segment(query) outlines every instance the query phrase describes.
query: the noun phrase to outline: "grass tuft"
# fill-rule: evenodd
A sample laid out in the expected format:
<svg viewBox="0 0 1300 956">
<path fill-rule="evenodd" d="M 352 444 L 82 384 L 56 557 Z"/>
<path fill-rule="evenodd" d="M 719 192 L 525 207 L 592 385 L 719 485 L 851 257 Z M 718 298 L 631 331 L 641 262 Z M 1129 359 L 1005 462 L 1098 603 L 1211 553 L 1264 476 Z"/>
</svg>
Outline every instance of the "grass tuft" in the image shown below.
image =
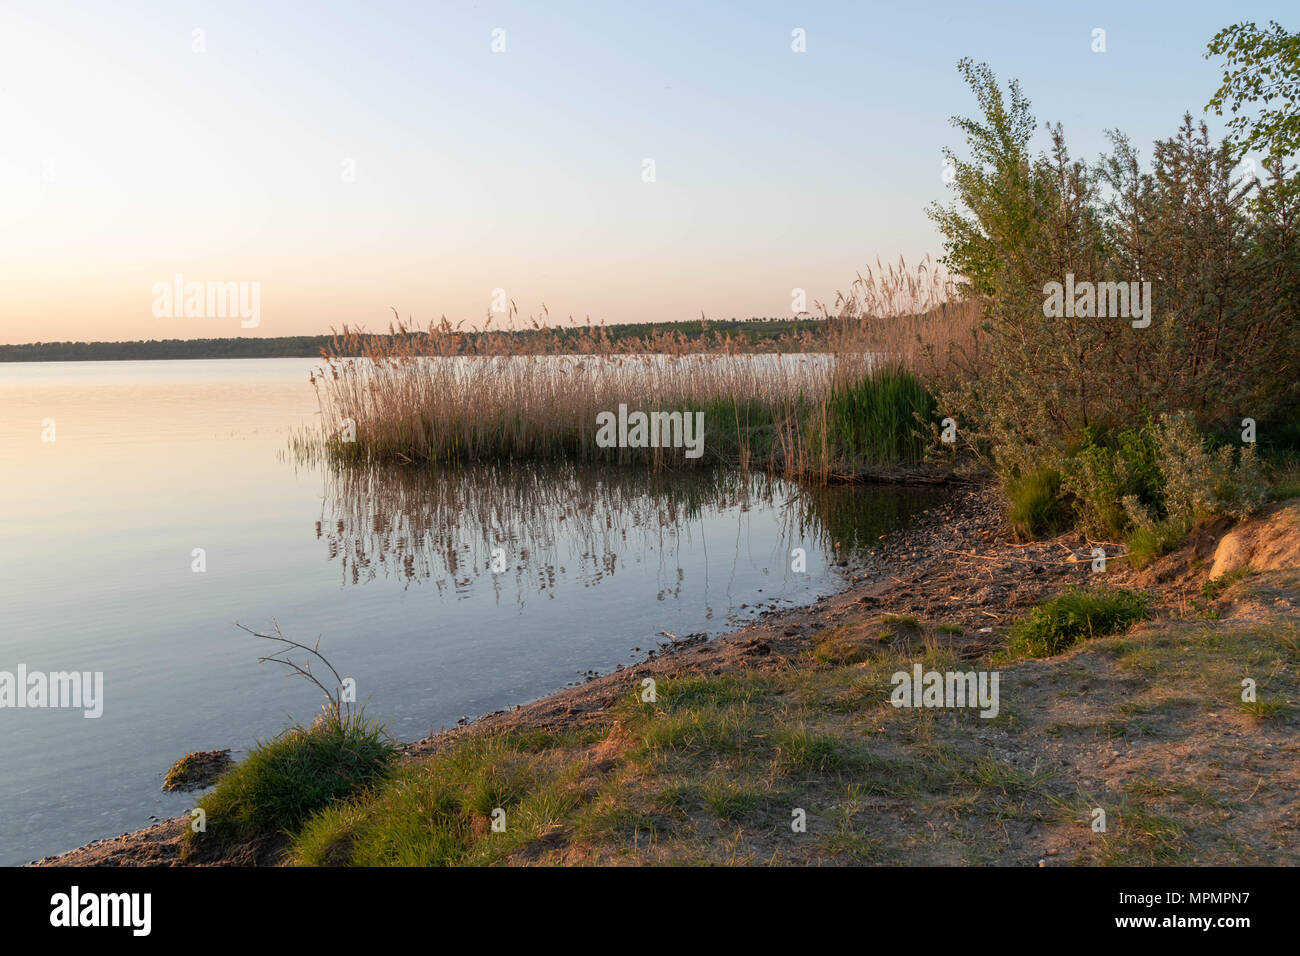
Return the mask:
<svg viewBox="0 0 1300 956">
<path fill-rule="evenodd" d="M 211 856 L 248 857 L 259 860 L 321 808 L 350 796 L 381 780 L 393 765 L 396 752 L 379 725 L 358 714 L 342 717 L 327 711 L 309 727 L 299 725 L 254 748 L 247 759 L 224 774 L 213 791 L 196 804 L 206 815 L 206 832 L 186 831 L 183 853 L 186 858 Z"/>
<path fill-rule="evenodd" d="M 1145 594 L 1127 589 L 1071 589 L 1038 606 L 1024 619 L 1014 626 L 1011 633 L 1010 648 L 1014 653 L 1035 657 L 1048 657 L 1062 652 L 1081 640 L 1112 634 L 1126 629 L 1134 623 L 1150 616 L 1149 599 Z"/>
<path fill-rule="evenodd" d="M 1058 470 L 1048 467 L 1037 467 L 1013 476 L 1006 481 L 1004 491 L 1008 501 L 1008 517 L 1018 536 L 1028 540 L 1054 536 L 1070 528 L 1073 522 L 1073 515 L 1061 492 L 1062 476 Z"/>
</svg>

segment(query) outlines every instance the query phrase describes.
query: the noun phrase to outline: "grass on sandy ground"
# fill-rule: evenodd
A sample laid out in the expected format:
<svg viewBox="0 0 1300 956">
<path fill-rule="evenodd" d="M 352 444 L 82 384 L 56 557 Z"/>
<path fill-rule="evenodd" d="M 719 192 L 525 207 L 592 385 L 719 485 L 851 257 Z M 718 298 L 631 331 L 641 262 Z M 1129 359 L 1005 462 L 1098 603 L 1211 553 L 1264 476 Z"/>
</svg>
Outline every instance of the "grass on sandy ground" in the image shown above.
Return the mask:
<svg viewBox="0 0 1300 956">
<path fill-rule="evenodd" d="M 1043 603 L 1013 628 L 1009 646 L 1012 653 L 1033 657 L 1048 657 L 1059 653 L 1082 640 L 1126 630 L 1132 623 L 1150 616 L 1149 599 L 1145 594 L 1127 589 L 1071 588 L 1055 598 Z"/>
<path fill-rule="evenodd" d="M 316 811 L 380 779 L 391 766 L 397 752 L 376 724 L 361 714 L 340 715 L 338 711 L 326 711 L 309 727 L 296 726 L 253 748 L 247 759 L 226 772 L 219 780 L 215 789 L 196 804 L 205 816 L 205 827 L 184 832 L 183 856 L 194 859 L 219 858 L 235 853 L 247 854 L 249 862 L 257 862 L 276 851 L 286 833 L 297 829 Z"/>
<path fill-rule="evenodd" d="M 1288 802 L 1297 782 L 1297 677 L 1300 672 L 1300 635 L 1293 617 L 1216 621 L 1192 617 L 1140 623 L 1131 632 L 1086 640 L 1053 659 L 958 660 L 942 639 L 955 626 L 900 617 L 870 619 L 821 631 L 804 658 L 739 672 L 660 680 L 652 702 L 635 686 L 607 718 L 577 730 L 463 734 L 360 795 L 317 812 L 293 839 L 288 858 L 300 864 L 687 863 L 1031 864 L 1038 860 L 1107 865 L 1300 862 L 1296 809 Z M 909 709 L 890 706 L 891 675 L 919 661 L 927 671 L 1000 669 L 1002 706 L 992 720 L 971 709 Z M 1246 578 L 1227 587 L 1229 597 L 1277 587 L 1294 598 L 1299 580 Z M 1255 681 L 1256 700 L 1242 701 L 1245 679 Z"/>
</svg>

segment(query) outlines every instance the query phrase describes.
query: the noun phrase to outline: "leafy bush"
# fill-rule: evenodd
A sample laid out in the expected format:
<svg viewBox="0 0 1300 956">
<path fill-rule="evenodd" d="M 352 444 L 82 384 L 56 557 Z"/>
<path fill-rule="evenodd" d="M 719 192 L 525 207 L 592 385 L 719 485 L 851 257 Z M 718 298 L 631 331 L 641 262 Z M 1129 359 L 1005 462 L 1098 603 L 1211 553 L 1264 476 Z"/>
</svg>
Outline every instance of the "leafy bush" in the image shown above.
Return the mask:
<svg viewBox="0 0 1300 956">
<path fill-rule="evenodd" d="M 1081 640 L 1106 635 L 1127 629 L 1132 623 L 1150 616 L 1148 595 L 1128 589 L 1090 590 L 1072 588 L 1036 608 L 1012 629 L 1010 646 L 1013 651 L 1033 657 L 1046 657 L 1059 653 Z"/>
<path fill-rule="evenodd" d="M 1251 148 L 1263 150 L 1275 157 L 1294 155 L 1300 148 L 1300 117 L 1293 108 L 1300 97 L 1300 33 L 1287 33 L 1277 21 L 1270 20 L 1267 28 L 1261 29 L 1253 22 L 1238 22 L 1219 31 L 1208 44 L 1207 54 L 1224 56 L 1223 82 L 1206 107 L 1222 117 L 1224 106 L 1229 106 L 1232 115 L 1227 124 L 1236 145 L 1243 152 Z M 1243 106 L 1257 104 L 1261 99 L 1264 105 L 1257 110 L 1242 110 Z"/>
<path fill-rule="evenodd" d="M 1209 516 L 1224 515 L 1240 519 L 1255 511 L 1268 500 L 1269 489 L 1253 447 L 1247 444 L 1239 450 L 1227 445 L 1210 450 L 1187 413 L 1162 416 L 1157 432 L 1158 462 L 1164 485 L 1164 506 L 1169 518 L 1189 526 Z"/>
<path fill-rule="evenodd" d="M 1221 515 L 1242 519 L 1261 507 L 1271 492 L 1252 445 L 1213 447 L 1188 413 L 1162 414 L 1158 421 L 1140 427 L 1121 429 L 1107 433 L 1093 429 L 1085 430 L 1082 446 L 1063 462 L 1062 490 L 1073 498 L 1081 526 L 1088 534 L 1110 540 L 1126 540 L 1134 566 L 1141 567 L 1178 546 L 1191 528 L 1209 518 Z"/>
<path fill-rule="evenodd" d="M 1085 429 L 1082 448 L 1069 460 L 1063 486 L 1075 499 L 1081 525 L 1088 534 L 1111 540 L 1119 540 L 1133 524 L 1125 504 L 1126 500 L 1145 508 L 1159 508 L 1162 491 L 1162 479 L 1156 460 L 1156 445 L 1150 426 L 1128 428 L 1106 433 L 1093 429 Z"/>
</svg>

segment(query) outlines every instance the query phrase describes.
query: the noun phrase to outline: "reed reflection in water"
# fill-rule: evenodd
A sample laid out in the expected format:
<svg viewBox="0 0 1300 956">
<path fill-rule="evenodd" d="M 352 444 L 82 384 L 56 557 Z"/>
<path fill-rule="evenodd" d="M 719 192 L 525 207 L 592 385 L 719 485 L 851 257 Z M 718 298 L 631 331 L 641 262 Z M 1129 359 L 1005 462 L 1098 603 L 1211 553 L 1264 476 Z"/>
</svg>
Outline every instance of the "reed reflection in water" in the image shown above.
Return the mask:
<svg viewBox="0 0 1300 956">
<path fill-rule="evenodd" d="M 897 487 L 805 488 L 765 475 L 727 470 L 655 473 L 634 468 L 563 464 L 541 468 L 533 464 L 438 470 L 408 466 L 327 466 L 321 518 L 316 530 L 345 585 L 363 584 L 381 578 L 401 580 L 406 587 L 427 584 L 462 601 L 490 592 L 494 604 L 513 602 L 522 610 L 532 600 L 555 597 L 563 582 L 595 589 L 631 564 L 653 569 L 656 600 L 681 600 L 688 577 L 699 574 L 705 620 L 715 616 L 709 575 L 725 577 L 727 593 L 743 594 L 747 606 L 757 597 L 749 588 L 736 589 L 737 578 L 766 577 L 760 598 L 795 601 L 799 591 L 823 593 L 837 585 L 836 565 L 939 499 L 936 490 Z M 796 570 L 798 548 L 805 551 L 804 571 Z M 756 511 L 765 515 L 757 529 L 751 519 Z M 717 539 L 730 526 L 732 541 Z"/>
</svg>

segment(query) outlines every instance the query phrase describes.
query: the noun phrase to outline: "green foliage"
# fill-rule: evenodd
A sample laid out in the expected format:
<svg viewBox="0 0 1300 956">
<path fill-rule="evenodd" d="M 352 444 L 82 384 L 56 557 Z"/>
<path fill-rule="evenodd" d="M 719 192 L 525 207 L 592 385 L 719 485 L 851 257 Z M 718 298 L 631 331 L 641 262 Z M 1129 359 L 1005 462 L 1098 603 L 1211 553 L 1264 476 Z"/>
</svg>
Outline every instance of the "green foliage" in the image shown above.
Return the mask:
<svg viewBox="0 0 1300 956">
<path fill-rule="evenodd" d="M 1108 540 L 1120 540 L 1132 525 L 1129 509 L 1135 504 L 1145 508 L 1158 508 L 1161 499 L 1162 481 L 1156 458 L 1156 446 L 1153 428 L 1148 425 L 1139 428 L 1103 429 L 1085 429 L 1082 446 L 1069 461 L 1063 487 L 1074 496 L 1081 526 L 1090 535 Z"/>
<path fill-rule="evenodd" d="M 1010 647 L 1014 652 L 1034 657 L 1047 657 L 1057 654 L 1084 639 L 1103 636 L 1125 630 L 1134 623 L 1150 616 L 1149 599 L 1144 593 L 1126 589 L 1089 590 L 1072 588 L 1036 608 L 1012 629 Z"/>
<path fill-rule="evenodd" d="M 875 465 L 914 464 L 924 459 L 929 439 L 924 429 L 934 418 L 936 401 L 920 380 L 903 368 L 891 365 L 876 367 L 866 376 L 852 381 L 837 381 L 832 387 L 826 406 L 826 441 L 844 461 Z"/>
<path fill-rule="evenodd" d="M 975 95 L 983 120 L 954 116 L 951 125 L 964 132 L 971 156 L 968 160 L 945 148 L 944 154 L 953 172 L 953 186 L 968 211 L 933 204 L 928 212 L 947 240 L 944 264 L 967 281 L 975 295 L 995 295 L 1003 283 L 1005 261 L 1018 255 L 1025 238 L 1034 230 L 1028 148 L 1036 123 L 1029 104 L 1016 80 L 1010 82 L 1005 96 L 989 66 L 964 58 L 957 64 L 964 81 Z"/>
<path fill-rule="evenodd" d="M 1241 519 L 1256 511 L 1268 498 L 1269 488 L 1252 445 L 1214 447 L 1196 426 L 1190 414 L 1165 415 L 1141 427 L 1107 431 L 1087 429 L 1081 447 L 1065 461 L 1063 487 L 1073 498 L 1080 524 L 1087 534 L 1107 540 L 1125 540 L 1134 566 L 1139 568 L 1177 547 L 1194 525 L 1219 514 Z"/>
<path fill-rule="evenodd" d="M 1245 445 L 1238 449 L 1228 445 L 1211 450 L 1194 426 L 1188 414 L 1163 415 L 1157 433 L 1159 464 L 1164 483 L 1165 510 L 1171 519 L 1190 525 L 1213 515 L 1225 515 L 1240 519 L 1246 517 L 1268 501 L 1269 487 L 1252 445 Z"/>
<path fill-rule="evenodd" d="M 959 68 L 979 105 L 979 118 L 954 118 L 954 125 L 966 135 L 970 158 L 953 157 L 956 204 L 929 210 L 945 240 L 945 263 L 984 299 L 980 375 L 941 387 L 940 407 L 961 410 L 964 437 L 975 447 L 989 447 L 1000 471 L 1007 476 L 1066 456 L 1070 443 L 1089 430 L 1108 433 L 1184 409 L 1203 430 L 1248 416 L 1260 421 L 1282 418 L 1300 396 L 1300 324 L 1293 319 L 1300 302 L 1300 198 L 1290 187 L 1294 172 L 1274 162 L 1268 182 L 1238 175 L 1232 146 L 1214 142 L 1188 115 L 1174 137 L 1156 143 L 1148 169 L 1122 134 L 1113 134 L 1113 153 L 1094 165 L 1070 159 L 1061 126 L 1051 127 L 1048 153 L 1031 157 L 1028 144 L 1035 124 L 1027 101 L 1014 81 L 1004 94 L 988 67 L 963 60 Z M 1081 283 L 1151 283 L 1144 315 L 1071 318 L 1045 314 L 1048 283 L 1064 283 L 1068 274 Z M 1087 481 L 1129 483 L 1093 460 Z M 1113 529 L 1123 520 L 1113 508 L 1088 520 Z"/>
<path fill-rule="evenodd" d="M 1300 33 L 1289 33 L 1271 19 L 1267 28 L 1261 30 L 1254 22 L 1240 22 L 1220 30 L 1208 44 L 1206 57 L 1219 56 L 1226 58 L 1222 84 L 1205 108 L 1221 116 L 1226 104 L 1233 115 L 1227 124 L 1238 150 L 1262 149 L 1272 156 L 1295 155 L 1300 145 Z M 1265 107 L 1253 121 L 1244 115 L 1238 115 L 1243 106 L 1262 102 Z"/>
<path fill-rule="evenodd" d="M 1023 534 L 1049 533 L 1065 501 L 1073 501 L 1084 531 L 1113 541 L 1130 536 L 1139 560 L 1154 557 L 1208 514 L 1247 515 L 1265 499 L 1254 450 L 1210 449 L 1203 434 L 1249 418 L 1287 423 L 1300 400 L 1300 322 L 1300 197 L 1291 187 L 1293 171 L 1273 162 L 1269 183 L 1236 174 L 1234 150 L 1185 117 L 1176 136 L 1156 143 L 1149 171 L 1122 134 L 1113 134 L 1113 154 L 1092 165 L 1071 160 L 1060 126 L 1050 127 L 1049 153 L 1032 158 L 1027 149 L 1035 122 L 1017 82 L 1002 91 L 989 67 L 964 60 L 958 65 L 979 106 L 980 117 L 952 120 L 966 136 L 971 159 L 953 159 L 957 204 L 930 209 L 945 241 L 946 261 L 985 301 L 980 375 L 940 386 L 940 407 L 963 409 L 963 433 L 972 446 L 989 448 L 1008 493 L 1011 517 Z M 1079 284 L 1150 284 L 1144 311 L 1126 316 L 1057 317 L 1045 304 L 1049 284 L 1063 284 L 1069 275 Z M 1061 474 L 1060 488 L 1053 489 L 1053 469 Z"/>
<path fill-rule="evenodd" d="M 1010 476 L 1004 484 L 1004 491 L 1009 503 L 1008 517 L 1020 538 L 1031 539 L 1053 536 L 1067 530 L 1072 524 L 1073 516 L 1068 504 L 1062 496 L 1062 474 L 1052 466 L 1038 466 Z"/>
<path fill-rule="evenodd" d="M 215 789 L 197 803 L 206 813 L 206 833 L 186 832 L 185 855 L 227 854 L 246 846 L 255 857 L 284 834 L 294 832 L 316 811 L 376 783 L 390 770 L 397 752 L 380 727 L 360 714 L 344 716 L 328 710 L 309 727 L 295 726 L 268 742 L 254 746 L 247 759 L 224 774 Z"/>
<path fill-rule="evenodd" d="M 1186 524 L 1176 521 L 1165 520 L 1141 524 L 1132 529 L 1125 539 L 1127 551 L 1131 566 L 1138 569 L 1144 568 L 1154 560 L 1174 550 L 1182 543 L 1189 529 Z"/>
</svg>

